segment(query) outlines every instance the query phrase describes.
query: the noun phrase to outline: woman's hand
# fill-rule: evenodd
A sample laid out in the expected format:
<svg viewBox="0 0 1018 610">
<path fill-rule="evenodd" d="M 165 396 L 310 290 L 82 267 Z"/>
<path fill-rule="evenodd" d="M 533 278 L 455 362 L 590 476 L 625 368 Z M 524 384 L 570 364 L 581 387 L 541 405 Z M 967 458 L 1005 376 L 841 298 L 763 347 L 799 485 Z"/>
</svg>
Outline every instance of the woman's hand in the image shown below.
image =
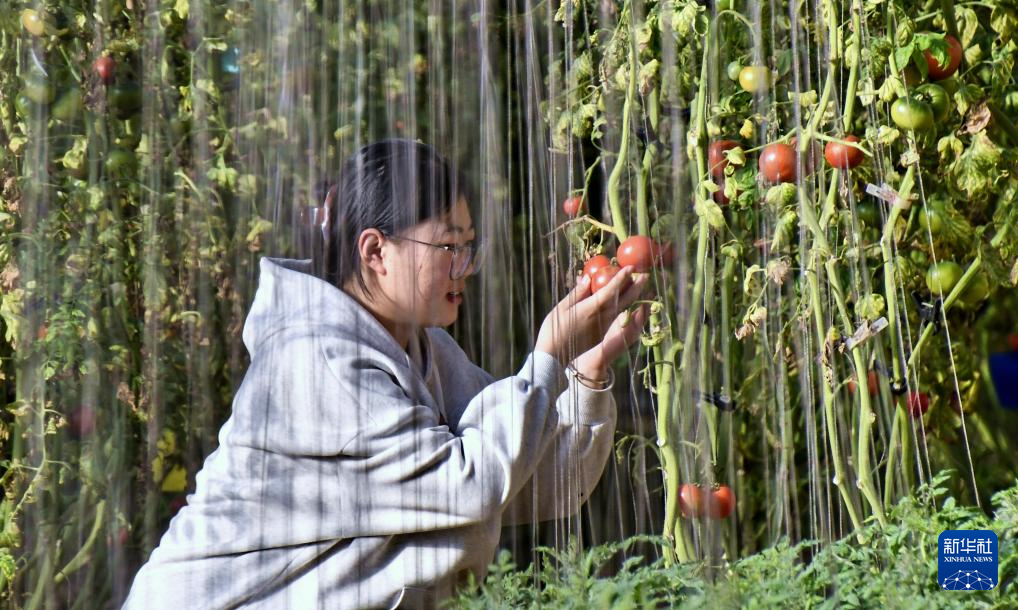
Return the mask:
<svg viewBox="0 0 1018 610">
<path fill-rule="evenodd" d="M 647 314 L 645 305 L 630 317 L 626 308 L 641 296 L 650 276 L 646 274 L 639 274 L 631 281 L 633 267 L 624 267 L 608 284 L 591 296 L 590 279 L 585 275 L 577 285 L 546 317 L 540 329 L 535 349 L 551 354 L 565 364 L 578 355 L 575 365 L 582 374 L 599 378 L 604 375 L 588 375 L 587 371 L 594 372 L 601 371 L 619 356 L 638 338 Z"/>
</svg>

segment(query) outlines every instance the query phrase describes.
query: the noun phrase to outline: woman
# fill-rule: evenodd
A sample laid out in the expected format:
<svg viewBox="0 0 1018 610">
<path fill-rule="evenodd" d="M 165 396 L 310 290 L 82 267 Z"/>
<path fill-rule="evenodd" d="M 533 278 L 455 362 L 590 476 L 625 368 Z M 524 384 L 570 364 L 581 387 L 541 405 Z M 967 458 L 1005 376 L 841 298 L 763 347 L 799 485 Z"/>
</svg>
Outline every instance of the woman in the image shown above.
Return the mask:
<svg viewBox="0 0 1018 610">
<path fill-rule="evenodd" d="M 363 147 L 346 161 L 322 226 L 325 246 L 309 261 L 262 259 L 260 283 L 242 335 L 252 361 L 219 437 L 219 446 L 196 476 L 197 487 L 137 576 L 124 608 L 302 608 L 432 607 L 472 573 L 482 579 L 496 549 L 501 526 L 515 522 L 552 519 L 574 514 L 599 480 L 611 448 L 616 416 L 606 368 L 637 339 L 647 313 L 642 307 L 626 322 L 625 308 L 639 297 L 647 280 L 626 269 L 594 296 L 584 280 L 543 320 L 534 349 L 515 376 L 497 381 L 470 361 L 443 327 L 456 321 L 467 275 L 475 271 L 473 228 L 464 181 L 431 146 L 394 139 Z"/>
</svg>

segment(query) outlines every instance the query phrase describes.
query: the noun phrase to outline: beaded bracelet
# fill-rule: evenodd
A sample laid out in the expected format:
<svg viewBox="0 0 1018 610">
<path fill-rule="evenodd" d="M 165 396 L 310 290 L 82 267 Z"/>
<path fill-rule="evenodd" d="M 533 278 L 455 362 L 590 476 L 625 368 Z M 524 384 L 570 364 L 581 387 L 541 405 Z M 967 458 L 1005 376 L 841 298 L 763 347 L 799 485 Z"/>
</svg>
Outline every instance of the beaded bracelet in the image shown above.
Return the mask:
<svg viewBox="0 0 1018 610">
<path fill-rule="evenodd" d="M 595 379 L 581 374 L 571 363 L 565 368 L 569 371 L 584 385 L 590 389 L 596 391 L 606 391 L 612 388 L 614 384 L 615 378 L 614 370 L 612 368 L 608 368 L 608 379 Z M 608 384 L 603 387 L 594 387 L 590 385 L 591 383 L 602 384 Z"/>
</svg>

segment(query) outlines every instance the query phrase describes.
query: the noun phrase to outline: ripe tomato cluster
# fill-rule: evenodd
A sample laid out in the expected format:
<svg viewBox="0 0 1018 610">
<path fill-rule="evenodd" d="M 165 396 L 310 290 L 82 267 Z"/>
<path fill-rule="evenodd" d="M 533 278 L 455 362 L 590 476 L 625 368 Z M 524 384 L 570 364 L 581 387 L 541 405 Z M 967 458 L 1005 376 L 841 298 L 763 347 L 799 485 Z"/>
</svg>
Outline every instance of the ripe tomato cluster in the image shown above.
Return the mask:
<svg viewBox="0 0 1018 610">
<path fill-rule="evenodd" d="M 798 163 L 800 155 L 796 147 L 796 137 L 790 143 L 774 142 L 763 147 L 758 158 L 758 167 L 760 174 L 766 183 L 773 184 L 795 182 L 799 173 Z M 740 142 L 730 139 L 719 139 L 711 142 L 708 148 L 708 169 L 711 176 L 720 188 L 714 193 L 713 198 L 718 203 L 726 206 L 729 202 L 729 198 L 724 191 L 726 171 L 730 164 L 726 152 L 740 146 Z M 865 160 L 864 152 L 857 146 L 863 141 L 857 136 L 849 134 L 838 140 L 828 142 L 824 149 L 824 158 L 831 167 L 844 170 L 855 168 Z M 812 159 L 804 159 L 804 169 L 809 173 L 814 167 Z"/>
<path fill-rule="evenodd" d="M 733 491 L 728 485 L 720 484 L 709 490 L 705 490 L 698 484 L 686 483 L 679 486 L 679 504 L 682 515 L 687 518 L 709 517 L 713 519 L 727 519 L 732 513 L 735 506 L 735 497 Z"/>
<path fill-rule="evenodd" d="M 656 266 L 662 266 L 669 269 L 672 264 L 674 253 L 671 243 L 662 244 L 644 235 L 634 235 L 621 242 L 616 254 L 617 265 L 606 255 L 596 255 L 586 261 L 583 268 L 583 275 L 589 277 L 592 283 L 592 292 L 596 292 L 608 284 L 611 280 L 623 267 L 632 266 L 635 273 L 646 273 Z"/>
</svg>

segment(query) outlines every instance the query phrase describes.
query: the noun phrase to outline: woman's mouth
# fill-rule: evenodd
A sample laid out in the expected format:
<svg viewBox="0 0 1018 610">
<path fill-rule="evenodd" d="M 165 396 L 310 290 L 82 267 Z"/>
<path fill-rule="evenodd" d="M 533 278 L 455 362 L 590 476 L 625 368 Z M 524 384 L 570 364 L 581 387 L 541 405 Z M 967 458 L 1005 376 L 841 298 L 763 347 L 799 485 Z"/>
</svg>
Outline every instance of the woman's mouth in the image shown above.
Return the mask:
<svg viewBox="0 0 1018 610">
<path fill-rule="evenodd" d="M 462 292 L 454 291 L 455 292 L 450 292 L 446 294 L 446 298 L 449 302 L 457 305 L 462 303 L 463 299 Z"/>
</svg>

